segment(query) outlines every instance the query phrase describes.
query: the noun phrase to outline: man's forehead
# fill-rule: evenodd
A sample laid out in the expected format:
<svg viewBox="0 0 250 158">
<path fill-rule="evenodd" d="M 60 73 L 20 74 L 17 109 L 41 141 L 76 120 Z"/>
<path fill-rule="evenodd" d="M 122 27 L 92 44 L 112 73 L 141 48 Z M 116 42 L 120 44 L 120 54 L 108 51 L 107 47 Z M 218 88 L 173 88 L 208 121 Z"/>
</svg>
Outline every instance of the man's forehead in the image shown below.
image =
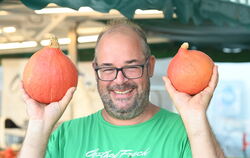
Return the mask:
<svg viewBox="0 0 250 158">
<path fill-rule="evenodd" d="M 108 65 L 113 65 L 115 63 L 131 64 L 135 63 L 139 63 L 144 59 L 142 58 L 132 58 L 130 59 L 129 59 L 125 60 L 127 59 L 123 60 L 112 60 L 114 61 L 110 60 L 101 60 L 103 59 L 97 60 L 99 64 L 103 65 L 101 64 Z"/>
<path fill-rule="evenodd" d="M 125 34 L 129 33 L 137 35 L 137 34 L 131 27 L 125 26 L 119 26 L 117 27 L 116 27 L 112 29 L 107 30 L 103 35 L 104 36 L 106 36 L 110 34 L 121 33 Z"/>
<path fill-rule="evenodd" d="M 125 35 L 119 35 L 117 36 L 108 36 L 103 38 L 96 49 L 96 56 L 105 56 L 105 57 L 112 54 L 112 56 L 123 57 L 128 55 L 129 56 L 141 56 L 144 54 L 143 51 L 140 40 L 136 40 L 138 39 L 131 37 L 133 36 Z"/>
<path fill-rule="evenodd" d="M 109 39 L 113 37 L 117 37 L 117 35 L 121 36 L 125 36 L 132 39 L 132 38 L 138 40 L 139 42 L 140 38 L 136 31 L 135 32 L 132 28 L 124 26 L 122 26 L 109 30 L 107 30 L 102 36 L 99 42 L 99 43 L 103 41 L 106 41 L 106 39 Z M 118 40 L 117 38 L 116 40 Z"/>
</svg>

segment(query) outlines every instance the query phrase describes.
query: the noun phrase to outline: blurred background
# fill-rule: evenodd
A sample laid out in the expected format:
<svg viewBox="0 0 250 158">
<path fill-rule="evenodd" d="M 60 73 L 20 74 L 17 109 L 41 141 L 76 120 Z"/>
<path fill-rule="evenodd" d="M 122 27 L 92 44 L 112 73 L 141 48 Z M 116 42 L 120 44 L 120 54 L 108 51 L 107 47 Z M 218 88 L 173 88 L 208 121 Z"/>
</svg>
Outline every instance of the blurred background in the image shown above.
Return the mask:
<svg viewBox="0 0 250 158">
<path fill-rule="evenodd" d="M 10 152 L 14 158 L 19 149 L 24 137 L 27 124 L 27 117 L 24 103 L 20 94 L 19 87 L 24 66 L 31 55 L 43 47 L 49 44 L 49 35 L 53 34 L 58 37 L 61 48 L 65 54 L 69 56 L 79 70 L 79 78 L 78 87 L 73 99 L 59 122 L 88 115 L 97 111 L 103 107 L 97 91 L 94 74 L 91 63 L 93 56 L 95 44 L 98 35 L 111 19 L 123 19 L 128 18 L 139 25 L 145 30 L 152 53 L 157 59 L 154 77 L 151 80 L 151 91 L 150 98 L 153 103 L 170 110 L 176 112 L 164 87 L 161 77 L 166 74 L 168 64 L 183 42 L 189 42 L 191 49 L 201 50 L 211 57 L 218 66 L 220 79 L 208 111 L 209 120 L 215 134 L 227 157 L 242 158 L 250 157 L 250 59 L 250 0 L 212 0 L 208 1 L 202 0 L 189 1 L 183 0 L 143 0 L 131 1 L 125 0 L 121 1 L 113 0 L 108 1 L 82 0 L 67 1 L 53 0 L 36 1 L 32 0 L 0 0 L 0 150 L 0 154 Z"/>
</svg>

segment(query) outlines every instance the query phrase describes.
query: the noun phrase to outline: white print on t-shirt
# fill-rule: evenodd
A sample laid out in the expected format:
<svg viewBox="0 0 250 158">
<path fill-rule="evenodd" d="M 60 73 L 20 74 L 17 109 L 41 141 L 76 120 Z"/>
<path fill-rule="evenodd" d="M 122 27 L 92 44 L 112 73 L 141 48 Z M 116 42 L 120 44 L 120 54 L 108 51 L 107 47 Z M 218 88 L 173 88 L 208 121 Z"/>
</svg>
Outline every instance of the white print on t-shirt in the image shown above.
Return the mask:
<svg viewBox="0 0 250 158">
<path fill-rule="evenodd" d="M 134 157 L 143 157 L 147 156 L 149 152 L 149 148 L 148 148 L 144 151 L 136 151 L 127 149 L 121 150 L 116 153 L 115 153 L 111 150 L 101 152 L 99 148 L 92 150 L 87 152 L 85 156 L 88 158 L 124 158 L 129 157 L 127 158 Z"/>
</svg>

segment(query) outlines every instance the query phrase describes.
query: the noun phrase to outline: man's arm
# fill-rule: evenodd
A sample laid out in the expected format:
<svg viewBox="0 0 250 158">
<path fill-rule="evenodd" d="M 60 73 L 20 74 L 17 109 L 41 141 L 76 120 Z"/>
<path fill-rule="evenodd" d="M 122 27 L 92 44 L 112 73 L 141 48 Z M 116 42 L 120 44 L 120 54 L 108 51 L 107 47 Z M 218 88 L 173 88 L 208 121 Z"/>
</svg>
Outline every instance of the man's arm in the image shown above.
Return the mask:
<svg viewBox="0 0 250 158">
<path fill-rule="evenodd" d="M 43 126 L 44 126 L 44 122 L 40 120 L 30 120 L 28 126 L 26 133 L 26 134 L 20 153 L 19 158 L 30 158 L 34 157 L 39 158 L 44 158 L 48 141 L 51 131 L 52 130 L 45 130 Z"/>
<path fill-rule="evenodd" d="M 198 157 L 207 158 L 224 158 L 224 154 L 219 145 L 212 131 L 206 116 L 205 114 L 204 114 L 197 115 L 192 115 L 194 116 L 187 118 L 188 117 L 181 116 L 185 125 L 190 142 L 192 153 L 194 158 L 200 158 Z"/>
<path fill-rule="evenodd" d="M 48 105 L 42 104 L 37 102 L 29 97 L 25 92 L 23 88 L 22 89 L 23 97 L 25 102 L 27 106 L 27 111 L 29 118 L 29 122 L 25 137 L 19 156 L 19 158 L 44 158 L 48 141 L 50 135 L 54 126 L 59 119 L 62 115 L 66 108 L 72 98 L 75 88 L 70 88 L 62 99 L 58 102 L 54 102 Z"/>
<path fill-rule="evenodd" d="M 167 77 L 162 77 L 165 82 L 165 86 L 177 109 L 184 123 L 185 128 L 186 128 L 190 143 L 193 157 L 196 158 L 224 158 L 224 154 L 217 141 L 212 131 L 207 118 L 206 113 L 208 106 L 213 95 L 215 89 L 218 82 L 218 73 L 217 66 L 214 66 L 213 73 L 208 87 L 199 93 L 193 96 L 191 96 L 185 93 L 178 92 L 172 85 L 170 81 Z"/>
</svg>

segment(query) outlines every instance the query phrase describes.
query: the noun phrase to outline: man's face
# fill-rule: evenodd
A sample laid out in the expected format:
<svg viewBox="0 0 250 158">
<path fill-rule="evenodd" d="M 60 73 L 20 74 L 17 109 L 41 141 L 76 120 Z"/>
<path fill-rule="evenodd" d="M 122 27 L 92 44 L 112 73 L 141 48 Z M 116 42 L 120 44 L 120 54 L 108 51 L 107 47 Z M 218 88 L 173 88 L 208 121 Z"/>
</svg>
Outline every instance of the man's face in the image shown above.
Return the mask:
<svg viewBox="0 0 250 158">
<path fill-rule="evenodd" d="M 121 71 L 119 71 L 115 80 L 111 81 L 105 81 L 97 80 L 98 90 L 104 105 L 105 109 L 109 115 L 115 118 L 125 120 L 131 119 L 137 116 L 142 113 L 144 109 L 149 103 L 149 91 L 150 87 L 149 74 L 152 72 L 148 72 L 148 64 L 143 68 L 143 77 L 136 79 L 128 79 L 124 77 Z M 145 64 L 146 60 L 142 51 L 141 44 L 139 38 L 131 31 L 125 32 L 115 32 L 104 35 L 99 43 L 97 50 L 97 63 L 98 67 L 113 67 L 120 68 L 126 66 Z M 149 64 L 151 61 L 149 59 Z M 150 67 L 149 71 L 151 71 Z"/>
</svg>

